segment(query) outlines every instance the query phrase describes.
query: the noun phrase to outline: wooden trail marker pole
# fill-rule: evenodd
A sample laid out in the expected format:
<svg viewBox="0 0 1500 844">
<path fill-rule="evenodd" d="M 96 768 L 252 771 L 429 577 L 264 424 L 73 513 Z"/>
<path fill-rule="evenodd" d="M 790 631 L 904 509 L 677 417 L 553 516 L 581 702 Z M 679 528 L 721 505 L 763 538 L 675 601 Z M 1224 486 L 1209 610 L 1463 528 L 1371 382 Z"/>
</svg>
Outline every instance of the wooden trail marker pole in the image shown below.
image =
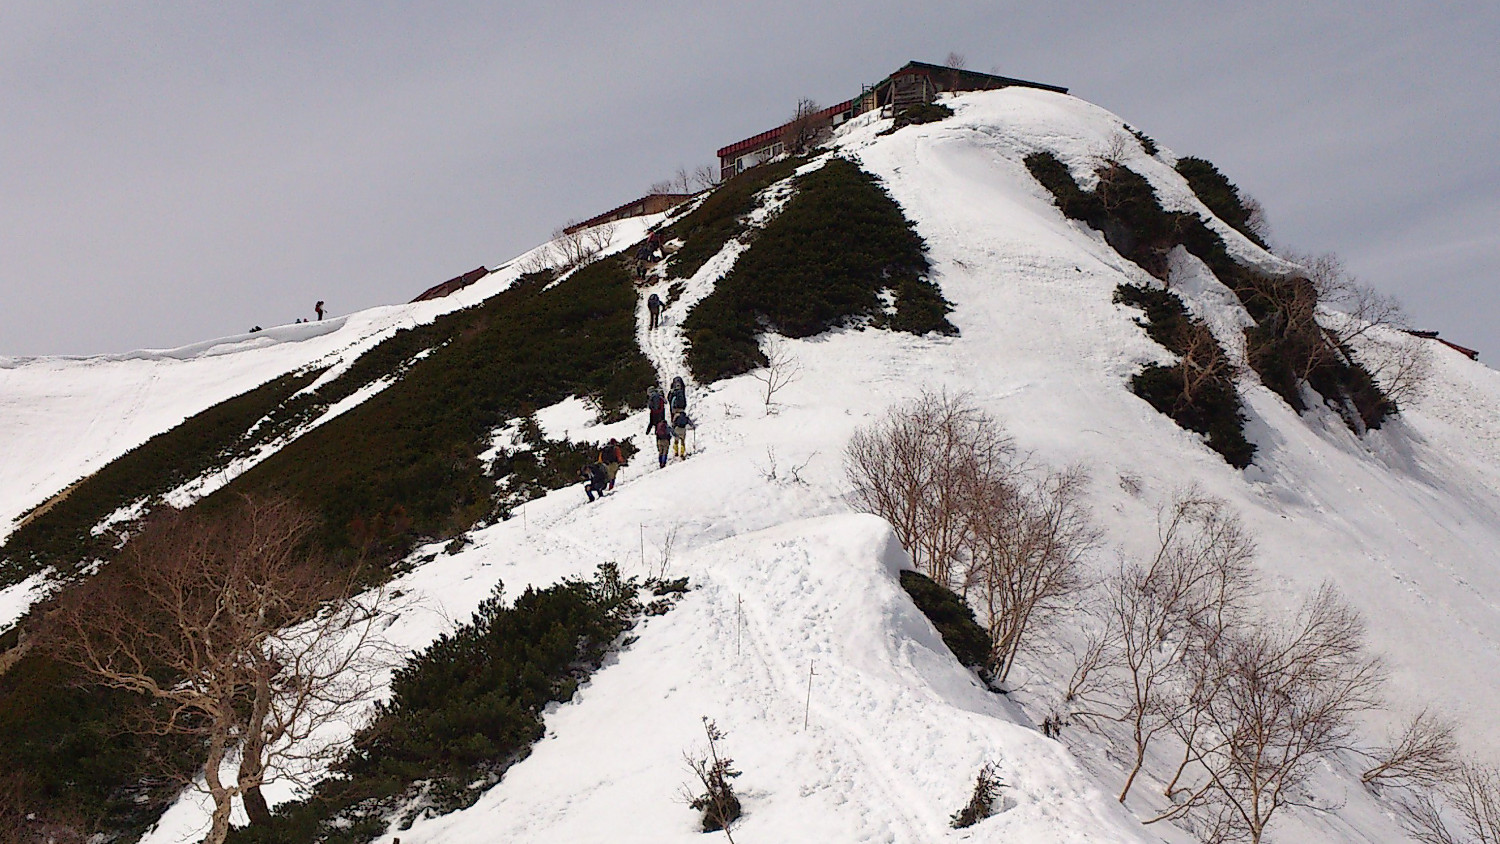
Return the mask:
<svg viewBox="0 0 1500 844">
<path fill-rule="evenodd" d="M 810 711 L 810 702 L 813 678 L 817 675 L 814 669 L 816 664 L 810 661 L 809 670 L 809 677 L 808 682 L 804 716 L 804 731 L 806 731 L 809 725 Z"/>
<path fill-rule="evenodd" d="M 737 603 L 736 610 L 736 655 L 740 656 L 741 644 L 742 618 L 742 597 L 737 595 L 736 599 Z"/>
</svg>

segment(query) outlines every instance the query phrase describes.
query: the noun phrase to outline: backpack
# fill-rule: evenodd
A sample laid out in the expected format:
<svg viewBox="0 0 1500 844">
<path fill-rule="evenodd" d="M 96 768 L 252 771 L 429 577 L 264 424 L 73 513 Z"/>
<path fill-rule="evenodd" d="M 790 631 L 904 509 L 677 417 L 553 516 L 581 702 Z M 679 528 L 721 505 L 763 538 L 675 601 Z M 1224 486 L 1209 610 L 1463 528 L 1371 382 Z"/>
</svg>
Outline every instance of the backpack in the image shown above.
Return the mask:
<svg viewBox="0 0 1500 844">
<path fill-rule="evenodd" d="M 670 406 L 673 411 L 684 411 L 686 407 L 686 403 L 685 390 L 674 389 L 670 396 Z"/>
<path fill-rule="evenodd" d="M 669 439 L 671 436 L 671 429 L 664 418 L 663 420 L 659 421 L 655 431 L 657 439 Z"/>
<path fill-rule="evenodd" d="M 658 392 L 650 395 L 648 399 L 648 407 L 651 412 L 655 414 L 661 413 L 664 409 L 664 403 L 662 395 Z"/>
<path fill-rule="evenodd" d="M 658 310 L 661 308 L 662 302 L 658 294 L 654 293 L 650 295 L 647 301 L 648 308 L 651 310 Z"/>
</svg>

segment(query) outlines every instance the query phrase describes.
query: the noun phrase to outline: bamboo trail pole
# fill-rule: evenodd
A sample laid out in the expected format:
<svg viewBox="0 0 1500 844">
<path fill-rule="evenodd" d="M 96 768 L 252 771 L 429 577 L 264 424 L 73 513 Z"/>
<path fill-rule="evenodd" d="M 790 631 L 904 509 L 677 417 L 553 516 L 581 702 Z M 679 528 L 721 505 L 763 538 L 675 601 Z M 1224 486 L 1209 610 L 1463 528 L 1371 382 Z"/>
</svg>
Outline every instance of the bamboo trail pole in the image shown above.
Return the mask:
<svg viewBox="0 0 1500 844">
<path fill-rule="evenodd" d="M 804 715 L 804 731 L 808 730 L 810 715 L 810 702 L 813 678 L 817 676 L 815 670 L 815 663 L 810 661 L 809 668 L 809 675 Z"/>
</svg>

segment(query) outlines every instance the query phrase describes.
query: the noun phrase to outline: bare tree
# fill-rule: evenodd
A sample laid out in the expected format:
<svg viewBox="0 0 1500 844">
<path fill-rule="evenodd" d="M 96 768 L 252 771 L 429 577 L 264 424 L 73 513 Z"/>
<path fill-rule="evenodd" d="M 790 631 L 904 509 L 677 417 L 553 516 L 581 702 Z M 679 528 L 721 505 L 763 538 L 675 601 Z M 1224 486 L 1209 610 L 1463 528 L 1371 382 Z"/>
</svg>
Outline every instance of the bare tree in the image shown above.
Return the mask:
<svg viewBox="0 0 1500 844">
<path fill-rule="evenodd" d="M 616 230 L 616 225 L 613 221 L 583 229 L 582 231 L 585 247 L 591 258 L 604 252 L 612 244 Z"/>
<path fill-rule="evenodd" d="M 555 231 L 549 249 L 549 263 L 553 264 L 561 273 L 582 267 L 596 260 L 613 237 L 614 226 L 610 223 L 602 227 L 574 228 L 571 224 Z M 600 233 L 601 228 L 606 230 Z"/>
<path fill-rule="evenodd" d="M 1204 783 L 1185 800 L 1149 822 L 1181 816 L 1195 809 L 1204 809 L 1211 825 L 1230 829 L 1258 844 L 1277 810 L 1297 803 L 1299 790 L 1320 758 L 1350 746 L 1354 715 L 1378 705 L 1376 693 L 1382 674 L 1380 662 L 1363 651 L 1363 620 L 1326 584 L 1306 603 L 1293 624 L 1284 628 L 1265 625 L 1233 631 L 1210 652 L 1211 691 L 1199 700 L 1204 728 L 1195 736 L 1192 753 Z"/>
<path fill-rule="evenodd" d="M 767 335 L 762 342 L 762 349 L 768 362 L 765 366 L 750 373 L 751 377 L 761 382 L 765 390 L 764 405 L 766 414 L 772 414 L 774 396 L 783 388 L 800 379 L 801 373 L 801 364 L 786 345 L 785 341 L 773 335 Z"/>
<path fill-rule="evenodd" d="M 954 70 L 962 70 L 966 68 L 967 64 L 966 57 L 962 54 L 955 51 L 950 51 L 945 60 L 945 67 Z"/>
<path fill-rule="evenodd" d="M 174 513 L 156 518 L 126 546 L 121 558 L 61 597 L 47 620 L 47 645 L 56 658 L 85 670 L 102 686 L 134 692 L 161 703 L 147 729 L 156 733 L 200 736 L 208 752 L 202 774 L 214 803 L 208 844 L 220 844 L 227 833 L 232 800 L 239 796 L 253 824 L 271 817 L 260 787 L 274 776 L 295 776 L 299 764 L 312 761 L 301 745 L 317 728 L 341 716 L 373 690 L 370 667 L 378 607 L 354 598 L 358 580 L 352 572 L 340 572 L 308 549 L 315 521 L 287 500 L 256 501 L 246 498 L 232 513 L 218 517 Z M 236 754 L 240 759 L 235 783 L 223 781 L 221 767 Z M 334 753 L 338 748 L 323 748 L 313 754 Z"/>
<path fill-rule="evenodd" d="M 1083 557 L 1097 542 L 1099 534 L 1090 521 L 1085 499 L 1089 477 L 1081 467 L 1067 469 L 1025 473 L 991 482 L 992 494 L 967 498 L 965 515 L 970 530 L 971 582 L 981 619 L 991 638 L 991 652 L 988 666 L 996 682 L 1004 683 L 1029 636 L 1084 588 Z"/>
<path fill-rule="evenodd" d="M 893 407 L 879 422 L 855 432 L 845 452 L 845 472 L 853 487 L 854 506 L 880 516 L 891 523 L 899 541 L 912 557 L 914 567 L 947 588 L 967 591 L 961 561 L 971 525 L 964 501 L 987 492 L 1009 495 L 995 477 L 1006 473 L 1015 447 L 998 422 L 977 408 L 967 394 L 925 392 L 913 401 Z"/>
<path fill-rule="evenodd" d="M 1254 197 L 1240 189 L 1238 195 L 1241 204 L 1245 211 L 1245 226 L 1252 234 L 1263 242 L 1270 242 L 1271 229 L 1268 216 L 1262 203 Z"/>
<path fill-rule="evenodd" d="M 823 121 L 817 118 L 821 109 L 817 102 L 811 98 L 803 97 L 797 103 L 792 117 L 783 130 L 780 139 L 785 148 L 789 153 L 797 155 L 804 154 L 817 143 L 826 127 Z"/>
<path fill-rule="evenodd" d="M 1361 783 L 1433 788 L 1451 780 L 1460 769 L 1455 721 L 1425 708 L 1411 717 L 1396 736 L 1373 754 L 1367 754 L 1372 764 L 1362 774 Z"/>
<path fill-rule="evenodd" d="M 1306 255 L 1288 252 L 1281 256 L 1304 269 L 1305 283 L 1269 281 L 1260 292 L 1279 304 L 1281 311 L 1291 315 L 1288 329 L 1325 340 L 1305 362 L 1298 376 L 1305 378 L 1310 369 L 1332 360 L 1363 363 L 1377 379 L 1388 397 L 1399 402 L 1401 397 L 1409 398 L 1419 393 L 1429 376 L 1428 348 L 1403 332 L 1410 323 L 1398 299 L 1378 292 L 1352 275 L 1341 259 L 1331 253 Z M 1293 301 L 1287 301 L 1287 290 L 1293 293 Z M 1326 315 L 1322 310 L 1337 312 Z"/>
<path fill-rule="evenodd" d="M 1106 670 L 1095 672 L 1094 682 L 1071 690 L 1077 700 L 1094 704 L 1083 710 L 1084 720 L 1111 720 L 1128 727 L 1132 746 L 1132 765 L 1118 798 L 1123 804 L 1144 765 L 1151 741 L 1183 722 L 1193 704 L 1188 668 L 1193 651 L 1212 648 L 1228 629 L 1241 622 L 1253 587 L 1254 544 L 1239 519 L 1224 502 L 1191 489 L 1179 494 L 1158 515 L 1158 541 L 1153 557 L 1144 564 L 1125 563 L 1105 585 L 1104 633 L 1096 660 L 1105 664 Z"/>
<path fill-rule="evenodd" d="M 1440 787 L 1419 789 L 1415 796 L 1398 804 L 1406 831 L 1423 844 L 1500 844 L 1500 768 L 1473 761 L 1462 762 Z"/>
<path fill-rule="evenodd" d="M 698 190 L 704 190 L 714 187 L 719 183 L 721 176 L 719 168 L 712 165 L 701 165 L 694 170 L 692 174 L 693 185 Z"/>
</svg>

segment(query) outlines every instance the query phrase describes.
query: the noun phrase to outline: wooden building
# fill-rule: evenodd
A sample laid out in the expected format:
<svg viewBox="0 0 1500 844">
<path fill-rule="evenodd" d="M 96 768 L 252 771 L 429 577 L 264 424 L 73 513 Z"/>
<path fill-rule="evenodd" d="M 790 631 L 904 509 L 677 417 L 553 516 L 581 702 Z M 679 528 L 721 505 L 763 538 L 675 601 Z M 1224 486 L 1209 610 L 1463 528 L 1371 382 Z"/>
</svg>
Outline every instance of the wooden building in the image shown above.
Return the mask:
<svg viewBox="0 0 1500 844">
<path fill-rule="evenodd" d="M 720 162 L 720 179 L 727 179 L 746 169 L 773 159 L 787 152 L 788 135 L 798 128 L 796 124 L 804 122 L 818 135 L 825 135 L 857 113 L 854 109 L 855 100 L 848 100 L 765 131 L 722 148 L 716 152 Z"/>
<path fill-rule="evenodd" d="M 652 193 L 617 207 L 584 221 L 565 227 L 564 232 L 570 234 L 583 229 L 623 219 L 664 212 L 689 199 L 696 195 L 689 193 Z"/>
<path fill-rule="evenodd" d="M 1026 87 L 1067 94 L 1068 88 L 962 69 L 912 61 L 874 85 L 866 88 L 858 99 L 857 114 L 875 110 L 889 111 L 886 116 L 910 106 L 931 103 L 942 93 L 999 89 L 1009 87 Z"/>
<path fill-rule="evenodd" d="M 932 103 L 940 93 L 996 89 L 1007 87 L 1029 87 L 1066 94 L 1067 88 L 1002 76 L 912 61 L 874 85 L 865 87 L 860 96 L 819 111 L 807 118 L 793 120 L 719 149 L 720 178 L 727 179 L 746 169 L 776 158 L 788 152 L 788 136 L 804 120 L 810 121 L 821 135 L 826 135 L 846 120 L 863 113 L 879 109 L 888 116 L 914 105 Z"/>
</svg>

